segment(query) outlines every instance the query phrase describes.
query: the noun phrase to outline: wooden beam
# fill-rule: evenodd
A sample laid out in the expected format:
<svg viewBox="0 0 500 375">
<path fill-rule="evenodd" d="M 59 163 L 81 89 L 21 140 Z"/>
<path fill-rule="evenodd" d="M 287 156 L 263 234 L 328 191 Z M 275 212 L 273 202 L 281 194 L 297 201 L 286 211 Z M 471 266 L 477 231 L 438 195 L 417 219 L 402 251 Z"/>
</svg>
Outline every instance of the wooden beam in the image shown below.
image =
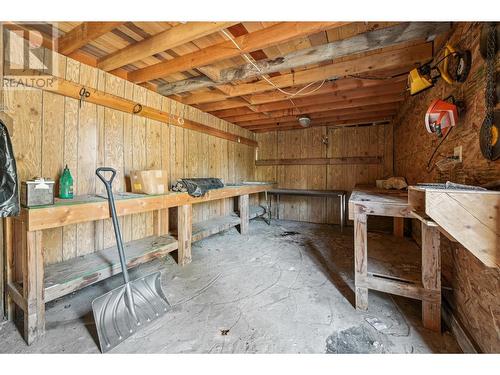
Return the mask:
<svg viewBox="0 0 500 375">
<path fill-rule="evenodd" d="M 342 91 L 335 91 L 331 93 L 316 95 L 312 95 L 305 97 L 297 97 L 293 98 L 293 105 L 290 100 L 286 100 L 264 104 L 256 105 L 253 107 L 259 112 L 269 112 L 284 109 L 288 109 L 298 107 L 302 107 L 310 105 L 343 101 L 382 95 L 389 94 L 402 93 L 405 91 L 406 83 L 401 81 L 399 82 L 373 87 L 350 90 Z M 196 107 L 205 112 L 210 112 L 222 109 L 226 109 L 225 102 L 216 102 L 212 103 L 205 103 Z"/>
<path fill-rule="evenodd" d="M 341 165 L 364 164 L 381 164 L 384 158 L 380 157 L 333 157 L 331 158 L 312 158 L 290 159 L 270 159 L 256 160 L 255 165 L 258 166 L 289 165 Z"/>
<path fill-rule="evenodd" d="M 252 139 L 227 132 L 193 121 L 145 105 L 91 88 L 84 87 L 89 92 L 89 96 L 85 98 L 85 102 L 88 102 L 132 114 L 162 122 L 168 124 L 188 129 L 207 134 L 238 143 L 246 144 L 250 146 L 257 147 L 257 142 Z M 50 84 L 43 86 L 42 90 L 69 97 L 80 100 L 80 91 L 84 86 L 56 77 L 49 77 Z M 140 108 L 138 112 L 135 111 Z"/>
<path fill-rule="evenodd" d="M 171 60 L 163 62 L 134 71 L 129 73 L 129 80 L 136 83 L 164 77 L 174 73 L 188 70 L 193 68 L 200 67 L 222 60 L 238 56 L 245 53 L 264 48 L 296 38 L 345 24 L 342 22 L 308 22 L 304 23 L 288 22 L 281 22 L 270 27 L 235 38 L 236 43 L 241 47 L 241 50 L 234 45 L 232 41 L 228 40 L 188 54 L 180 56 Z"/>
<path fill-rule="evenodd" d="M 385 104 L 361 105 L 357 107 L 342 109 L 327 110 L 320 112 L 312 113 L 308 115 L 313 119 L 335 116 L 346 115 L 365 112 L 391 110 L 398 108 L 398 103 L 387 103 Z M 232 123 L 239 124 L 244 121 L 261 120 L 268 122 L 286 121 L 290 121 L 290 117 L 296 118 L 296 115 L 289 115 L 276 118 L 273 118 L 268 115 L 260 113 L 253 113 L 229 117 L 223 115 L 223 119 Z"/>
<path fill-rule="evenodd" d="M 280 88 L 306 84 L 317 81 L 341 78 L 353 75 L 360 75 L 368 73 L 374 70 L 382 70 L 400 67 L 412 67 L 424 62 L 429 61 L 432 57 L 433 51 L 431 42 L 406 47 L 367 53 L 362 56 L 351 56 L 348 60 L 344 60 L 315 68 L 298 71 L 271 78 L 269 79 L 276 86 Z M 247 95 L 251 95 L 256 93 L 274 90 L 275 88 L 265 81 L 261 80 L 257 82 L 242 84 L 234 86 L 227 86 L 228 97 L 233 97 Z M 160 85 L 158 90 L 163 93 Z"/>
<path fill-rule="evenodd" d="M 261 60 L 256 62 L 258 69 L 253 64 L 247 64 L 232 68 L 220 70 L 220 77 L 215 84 L 223 84 L 238 80 L 244 80 L 258 76 L 308 66 L 362 52 L 370 51 L 414 40 L 433 40 L 436 36 L 449 30 L 451 25 L 445 22 L 407 22 L 358 35 L 353 37 L 292 52 L 282 57 L 275 59 Z M 179 92 L 174 85 L 169 84 L 159 87 L 160 92 L 165 95 L 170 95 Z"/>
<path fill-rule="evenodd" d="M 371 118 L 365 120 L 361 119 L 357 120 L 353 120 L 341 121 L 334 124 L 330 123 L 324 124 L 314 124 L 310 127 L 326 126 L 331 127 L 340 127 L 363 126 L 368 126 L 386 124 L 390 121 L 386 119 L 379 119 Z M 256 133 L 275 131 L 286 131 L 290 130 L 305 129 L 298 124 L 293 126 L 277 126 L 273 127 L 251 130 Z"/>
<path fill-rule="evenodd" d="M 122 24 L 124 22 L 84 22 L 79 25 L 62 36 L 58 38 L 56 44 L 58 52 L 67 55 L 77 50 L 90 42 L 111 31 Z"/>
<path fill-rule="evenodd" d="M 161 32 L 136 43 L 130 45 L 98 60 L 98 68 L 109 71 L 143 59 L 145 58 L 192 41 L 199 38 L 209 35 L 234 24 L 234 22 L 189 22 L 184 24 L 180 24 L 169 29 Z"/>
<path fill-rule="evenodd" d="M 394 94 L 375 96 L 364 98 L 340 101 L 322 104 L 317 104 L 309 105 L 298 108 L 293 108 L 285 109 L 269 112 L 266 114 L 271 118 L 276 118 L 304 114 L 309 114 L 317 112 L 334 111 L 332 110 L 360 107 L 379 104 L 395 103 L 404 100 L 403 92 Z"/>
<path fill-rule="evenodd" d="M 378 105 L 375 105 L 361 111 L 358 110 L 354 111 L 348 109 L 339 111 L 335 110 L 333 111 L 316 113 L 310 115 L 311 120 L 315 122 L 338 121 L 352 119 L 369 116 L 376 116 L 393 115 L 396 111 L 396 105 L 392 108 L 383 110 L 379 110 Z M 297 122 L 297 116 L 288 116 L 283 118 L 260 120 L 246 121 L 235 123 L 237 125 L 246 128 L 268 125 L 273 125 L 280 124 L 280 125 Z"/>
<path fill-rule="evenodd" d="M 407 77 L 403 75 L 389 80 L 366 80 L 355 78 L 349 78 L 339 79 L 334 81 L 326 82 L 320 87 L 321 82 L 306 89 L 295 97 L 300 98 L 312 95 L 317 95 L 336 92 L 343 90 L 349 90 L 381 86 L 398 82 L 406 81 Z M 201 104 L 222 101 L 226 102 L 235 100 L 226 94 L 212 90 L 188 95 L 180 98 L 177 95 L 171 98 L 188 105 Z M 276 90 L 247 96 L 248 101 L 253 105 L 263 104 L 273 102 L 287 100 L 291 96 Z M 298 87 L 287 87 L 286 91 L 294 93 L 305 87 L 303 85 Z M 237 100 L 233 106 L 227 108 L 235 108 L 239 106 Z"/>
<path fill-rule="evenodd" d="M 378 111 L 359 113 L 355 113 L 347 115 L 339 116 L 333 116 L 324 118 L 314 119 L 311 121 L 312 126 L 322 126 L 328 124 L 333 125 L 336 123 L 349 120 L 356 120 L 369 121 L 373 119 L 391 119 L 396 113 L 395 109 L 388 111 Z M 283 127 L 300 125 L 298 124 L 298 120 L 296 117 L 292 120 L 288 121 L 283 121 L 272 123 L 257 124 L 246 126 L 238 125 L 243 127 L 248 130 L 258 130 L 262 128 L 269 128 L 275 126 L 279 126 Z"/>
</svg>

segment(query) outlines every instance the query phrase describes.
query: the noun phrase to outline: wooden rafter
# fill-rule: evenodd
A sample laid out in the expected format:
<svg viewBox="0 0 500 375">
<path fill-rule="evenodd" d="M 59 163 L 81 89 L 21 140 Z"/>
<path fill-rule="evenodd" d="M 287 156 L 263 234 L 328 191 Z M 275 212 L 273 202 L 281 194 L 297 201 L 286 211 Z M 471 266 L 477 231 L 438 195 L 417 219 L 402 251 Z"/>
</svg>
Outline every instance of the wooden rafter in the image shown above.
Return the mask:
<svg viewBox="0 0 500 375">
<path fill-rule="evenodd" d="M 443 22 L 428 23 L 418 22 L 408 22 L 393 26 L 373 31 L 353 37 L 292 52 L 278 59 L 263 60 L 256 62 L 258 69 L 252 64 L 247 64 L 232 68 L 223 69 L 220 73 L 216 84 L 223 84 L 238 80 L 243 80 L 255 77 L 259 75 L 294 69 L 350 55 L 382 48 L 414 40 L 433 40 L 436 36 L 449 30 L 451 24 Z M 168 84 L 159 87 L 159 92 L 166 96 L 180 91 L 174 91 L 175 84 Z M 191 99 L 189 104 L 196 104 Z M 193 86 L 187 83 L 186 87 Z M 182 83 L 177 85 L 181 87 Z"/>
<path fill-rule="evenodd" d="M 167 50 L 171 49 L 226 28 L 234 24 L 234 22 L 190 22 L 175 26 L 136 43 L 131 44 L 126 47 L 100 59 L 97 64 L 98 68 L 108 71 L 115 69 Z"/>
<path fill-rule="evenodd" d="M 379 105 L 379 104 L 354 108 L 347 108 L 339 110 L 312 113 L 308 116 L 313 120 L 319 120 L 323 121 L 325 118 L 344 117 L 353 118 L 351 117 L 375 113 L 379 114 L 381 112 L 385 114 L 388 113 L 395 113 L 398 104 L 394 104 L 388 103 L 390 104 Z M 234 122 L 233 123 L 242 127 L 249 127 L 254 126 L 276 124 L 297 121 L 297 116 L 284 116 L 286 117 L 272 118 L 267 118 L 265 119 Z"/>
<path fill-rule="evenodd" d="M 370 125 L 374 125 L 379 124 L 388 123 L 389 120 L 385 119 L 375 119 L 371 118 L 369 119 L 349 120 L 337 122 L 338 123 L 333 123 L 319 124 L 321 123 L 312 124 L 311 127 L 324 126 L 331 126 L 338 127 L 349 126 Z M 280 126 L 269 128 L 263 128 L 252 131 L 256 133 L 275 131 L 275 130 L 284 131 L 288 130 L 305 129 L 298 124 L 293 126 Z"/>
<path fill-rule="evenodd" d="M 346 116 L 336 116 L 313 120 L 313 124 L 316 126 L 321 126 L 329 124 L 333 124 L 345 121 L 368 121 L 376 119 L 379 120 L 383 119 L 388 120 L 392 118 L 395 114 L 394 110 L 390 111 L 381 111 L 369 112 L 361 114 L 357 114 Z M 256 125 L 252 126 L 244 127 L 248 130 L 252 131 L 256 130 L 267 129 L 277 127 L 282 127 L 295 126 L 299 125 L 297 119 L 293 120 L 295 121 L 281 122 L 273 124 Z"/>
<path fill-rule="evenodd" d="M 196 67 L 200 67 L 245 53 L 260 49 L 306 35 L 345 24 L 342 22 L 315 22 L 299 23 L 283 22 L 267 28 L 235 38 L 236 41 L 241 48 L 240 51 L 232 42 L 228 40 L 194 52 L 183 55 L 168 61 L 163 62 L 134 71 L 129 73 L 129 80 L 137 83 L 164 77 L 176 72 L 182 72 Z"/>
<path fill-rule="evenodd" d="M 264 114 L 258 113 L 252 113 L 240 115 L 228 116 L 219 116 L 216 114 L 213 115 L 223 118 L 227 121 L 238 123 L 242 121 L 246 121 L 262 119 L 277 119 L 285 117 L 294 116 L 301 114 L 307 114 L 313 117 L 313 113 L 326 112 L 330 112 L 336 110 L 350 109 L 353 111 L 360 110 L 365 107 L 370 106 L 395 105 L 393 104 L 403 100 L 403 95 L 402 94 L 392 94 L 366 98 L 329 103 L 326 104 L 312 105 L 301 107 L 299 112 L 296 108 L 275 111 Z"/>
<path fill-rule="evenodd" d="M 90 42 L 111 31 L 122 24 L 124 22 L 84 22 L 79 25 L 62 36 L 58 38 L 57 43 L 56 43 L 58 52 L 62 54 L 67 55 L 77 50 Z"/>
<path fill-rule="evenodd" d="M 293 103 L 289 100 L 278 101 L 264 104 L 254 105 L 254 108 L 259 112 L 268 112 L 283 109 L 287 109 L 315 104 L 330 103 L 341 101 L 393 93 L 400 93 L 403 91 L 406 84 L 400 80 L 399 82 L 371 87 L 348 90 L 335 91 L 332 93 L 306 96 L 293 98 Z M 227 102 L 216 102 L 214 103 L 209 103 L 197 106 L 201 110 L 209 112 L 226 108 L 219 105 Z"/>
<path fill-rule="evenodd" d="M 302 85 L 317 81 L 340 78 L 355 75 L 360 75 L 368 73 L 374 70 L 378 70 L 391 69 L 399 67 L 410 67 L 429 60 L 432 56 L 433 51 L 431 42 L 407 46 L 402 45 L 401 48 L 392 48 L 368 53 L 361 56 L 353 56 L 348 59 L 315 68 L 307 69 L 275 77 L 270 79 L 276 87 L 283 88 L 298 85 Z M 228 93 L 228 97 L 234 97 L 246 95 L 250 95 L 262 92 L 269 91 L 275 89 L 267 82 L 262 80 L 257 82 L 241 84 L 236 86 L 224 85 Z"/>
</svg>

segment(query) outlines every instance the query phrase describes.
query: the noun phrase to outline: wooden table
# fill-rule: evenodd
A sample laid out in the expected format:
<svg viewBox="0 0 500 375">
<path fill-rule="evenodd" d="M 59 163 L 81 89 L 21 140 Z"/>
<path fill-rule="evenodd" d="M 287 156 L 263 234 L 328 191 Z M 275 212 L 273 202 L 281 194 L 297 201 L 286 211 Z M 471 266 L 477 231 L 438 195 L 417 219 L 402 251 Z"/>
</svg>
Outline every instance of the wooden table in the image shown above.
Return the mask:
<svg viewBox="0 0 500 375">
<path fill-rule="evenodd" d="M 45 303 L 117 274 L 121 272 L 116 247 L 113 247 L 44 267 L 42 231 L 46 229 L 110 218 L 108 203 L 104 197 L 88 196 L 69 200 L 59 200 L 53 205 L 34 208 L 22 208 L 20 216 L 7 219 L 4 223 L 4 233 L 6 245 L 7 271 L 7 285 L 9 304 L 9 319 L 13 318 L 14 305 L 23 311 L 24 329 L 23 335 L 29 345 L 45 332 Z M 117 216 L 122 216 L 153 211 L 154 235 L 124 244 L 128 267 L 132 267 L 164 255 L 178 249 L 178 263 L 183 266 L 191 261 L 191 244 L 194 238 L 198 240 L 216 232 L 238 225 L 242 234 L 248 234 L 249 219 L 260 214 L 259 209 L 249 207 L 249 194 L 264 192 L 272 188 L 272 184 L 247 184 L 212 190 L 201 197 L 192 197 L 186 193 L 170 193 L 162 195 L 117 194 L 116 201 Z M 239 215 L 233 214 L 226 217 L 214 218 L 211 222 L 192 224 L 192 205 L 200 203 L 233 197 L 238 197 Z M 165 209 L 177 207 L 177 237 L 170 235 L 168 225 L 168 213 Z"/>
<path fill-rule="evenodd" d="M 405 218 L 415 218 L 409 205 L 407 192 L 383 190 L 366 186 L 357 186 L 353 192 L 349 201 L 349 218 L 354 220 L 354 244 L 356 308 L 362 310 L 368 310 L 368 290 L 371 289 L 415 299 L 422 300 L 422 317 L 424 327 L 440 332 L 441 316 L 441 280 L 440 257 L 440 233 L 437 225 L 431 220 L 421 220 L 422 238 L 422 268 L 421 283 L 403 279 L 395 279 L 386 275 L 368 273 L 367 224 L 367 216 L 372 215 Z"/>
<path fill-rule="evenodd" d="M 318 190 L 296 189 L 292 189 L 276 188 L 268 191 L 268 195 L 274 195 L 276 196 L 278 208 L 277 213 L 277 219 L 279 219 L 279 203 L 281 195 L 298 196 L 321 197 L 332 197 L 339 198 L 339 209 L 341 232 L 343 230 L 345 223 L 346 200 L 345 199 L 346 195 L 346 191 L 340 190 Z M 271 206 L 272 200 L 270 200 L 270 214 L 271 212 Z"/>
</svg>

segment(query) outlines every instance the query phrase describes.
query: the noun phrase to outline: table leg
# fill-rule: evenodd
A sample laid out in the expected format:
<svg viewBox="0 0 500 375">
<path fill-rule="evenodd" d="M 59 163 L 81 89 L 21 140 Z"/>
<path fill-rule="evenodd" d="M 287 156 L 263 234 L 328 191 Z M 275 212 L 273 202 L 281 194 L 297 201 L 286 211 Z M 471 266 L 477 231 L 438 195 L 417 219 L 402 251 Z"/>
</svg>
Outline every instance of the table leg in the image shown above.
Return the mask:
<svg viewBox="0 0 500 375">
<path fill-rule="evenodd" d="M 340 211 L 340 224 L 341 232 L 343 232 L 344 228 L 344 220 L 345 222 L 344 213 L 344 195 L 342 194 L 339 195 L 340 203 L 339 201 Z"/>
<path fill-rule="evenodd" d="M 424 289 L 441 292 L 441 270 L 440 247 L 440 234 L 438 228 L 428 226 L 423 222 L 421 226 L 422 234 L 422 284 Z M 441 303 L 432 303 L 422 300 L 422 318 L 424 327 L 436 331 L 440 331 L 441 327 Z"/>
<path fill-rule="evenodd" d="M 268 221 L 269 226 L 271 224 L 272 216 L 272 195 L 270 194 L 266 191 L 265 193 L 266 199 L 266 203 L 268 210 L 268 216 L 269 222 Z"/>
<path fill-rule="evenodd" d="M 16 273 L 19 280 L 12 280 L 17 281 L 22 279 L 22 302 L 22 306 L 18 306 L 18 310 L 22 309 L 23 313 L 23 336 L 29 346 L 40 336 L 44 334 L 45 330 L 45 312 L 44 289 L 44 266 L 42 244 L 42 231 L 26 231 L 25 223 L 17 218 L 14 222 L 13 234 L 14 258 L 13 260 L 18 266 Z"/>
<path fill-rule="evenodd" d="M 367 247 L 367 216 L 364 208 L 359 205 L 354 205 L 354 248 L 355 270 L 355 286 L 356 308 L 360 310 L 368 310 L 368 288 L 361 287 L 357 287 L 359 279 L 366 279 L 367 275 L 367 264 L 368 260 Z"/>
<path fill-rule="evenodd" d="M 186 205 L 182 205 L 177 207 L 177 219 L 178 241 L 178 264 L 182 266 L 188 264 L 192 261 L 191 245 L 192 241 L 192 205 L 188 204 Z"/>
<path fill-rule="evenodd" d="M 279 221 L 280 217 L 280 196 L 278 193 L 276 196 L 276 202 L 277 208 L 276 206 L 277 212 L 277 218 Z"/>
<path fill-rule="evenodd" d="M 5 286 L 5 290 L 8 290 L 8 285 L 13 283 L 14 279 L 14 273 L 13 250 L 13 222 L 12 218 L 8 217 L 3 219 L 4 242 L 5 260 L 5 278 L 6 282 Z M 8 320 L 12 321 L 14 318 L 14 308 L 15 308 L 13 300 L 9 293 L 5 293 L 5 314 Z"/>
<path fill-rule="evenodd" d="M 248 194 L 239 196 L 238 203 L 239 212 L 240 220 L 240 234 L 244 235 L 248 234 L 249 226 L 249 195 Z"/>
<path fill-rule="evenodd" d="M 393 220 L 393 234 L 398 237 L 404 237 L 404 218 L 402 217 L 394 217 Z"/>
</svg>

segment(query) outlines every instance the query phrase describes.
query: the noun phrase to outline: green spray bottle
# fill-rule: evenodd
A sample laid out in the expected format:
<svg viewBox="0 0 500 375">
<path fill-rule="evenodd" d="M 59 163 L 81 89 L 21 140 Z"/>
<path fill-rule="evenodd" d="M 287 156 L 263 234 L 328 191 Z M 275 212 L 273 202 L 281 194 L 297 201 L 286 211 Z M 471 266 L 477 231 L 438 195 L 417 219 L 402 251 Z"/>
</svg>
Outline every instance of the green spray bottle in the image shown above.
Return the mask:
<svg viewBox="0 0 500 375">
<path fill-rule="evenodd" d="M 66 165 L 60 178 L 59 183 L 59 198 L 64 199 L 72 199 L 73 197 L 73 179 L 70 171 L 67 165 Z"/>
</svg>

